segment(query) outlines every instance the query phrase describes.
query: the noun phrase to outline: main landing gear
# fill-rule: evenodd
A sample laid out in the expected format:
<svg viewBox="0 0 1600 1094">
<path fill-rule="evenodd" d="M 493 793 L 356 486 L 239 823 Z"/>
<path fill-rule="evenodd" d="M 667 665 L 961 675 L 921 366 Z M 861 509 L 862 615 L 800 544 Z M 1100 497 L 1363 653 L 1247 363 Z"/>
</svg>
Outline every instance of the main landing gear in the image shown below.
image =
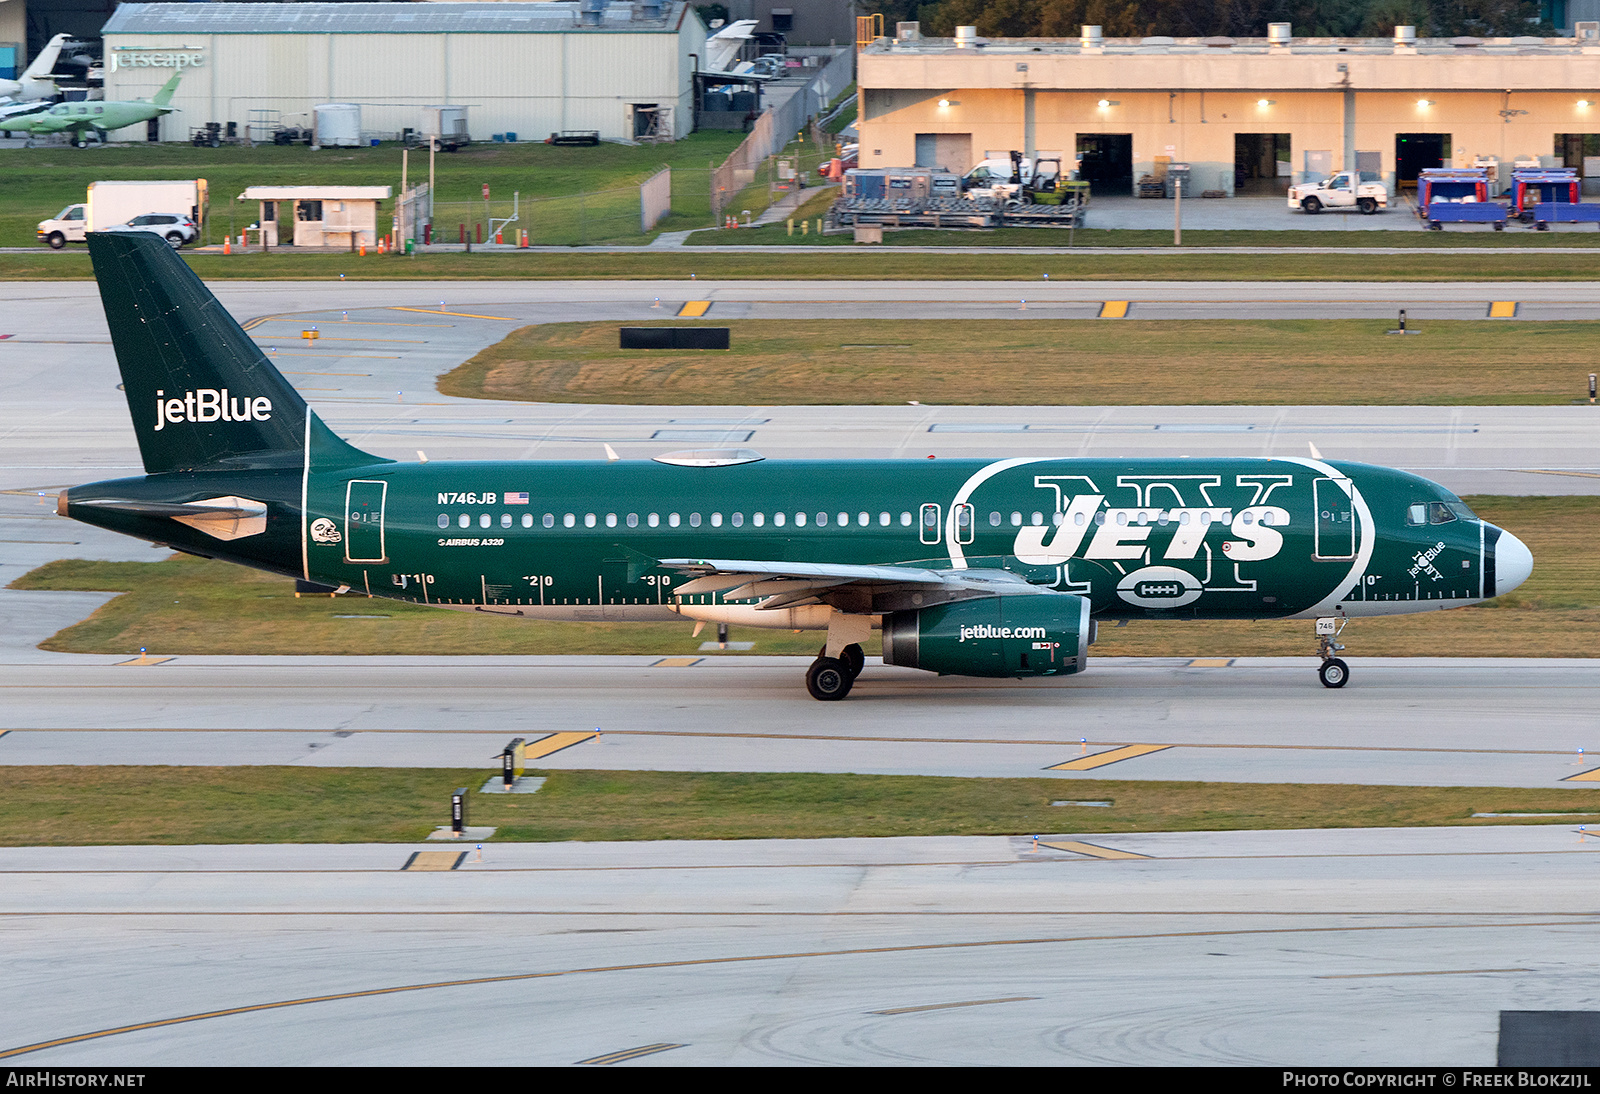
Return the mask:
<svg viewBox="0 0 1600 1094">
<path fill-rule="evenodd" d="M 819 651 L 819 655 L 807 671 L 806 682 L 808 691 L 813 698 L 824 701 L 841 700 L 847 696 L 864 665 L 864 652 L 859 644 L 846 645 L 837 659 L 826 656 L 826 647 Z"/>
<path fill-rule="evenodd" d="M 1316 621 L 1316 632 L 1318 640 L 1318 652 L 1322 660 L 1318 673 L 1322 684 L 1329 688 L 1342 688 L 1348 681 L 1350 672 L 1347 662 L 1333 655 L 1344 650 L 1345 646 L 1336 641 L 1347 620 L 1331 618 L 1321 618 Z"/>
</svg>

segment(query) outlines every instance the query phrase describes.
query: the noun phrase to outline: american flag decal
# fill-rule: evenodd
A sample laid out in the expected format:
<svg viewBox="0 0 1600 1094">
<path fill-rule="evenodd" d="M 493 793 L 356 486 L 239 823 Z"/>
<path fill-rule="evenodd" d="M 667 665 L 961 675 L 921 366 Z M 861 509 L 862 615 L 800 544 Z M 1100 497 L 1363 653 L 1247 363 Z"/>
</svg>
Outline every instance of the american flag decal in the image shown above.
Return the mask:
<svg viewBox="0 0 1600 1094">
<path fill-rule="evenodd" d="M 525 505 L 529 504 L 529 496 L 527 492 L 507 492 L 505 495 L 505 503 L 513 505 Z"/>
</svg>

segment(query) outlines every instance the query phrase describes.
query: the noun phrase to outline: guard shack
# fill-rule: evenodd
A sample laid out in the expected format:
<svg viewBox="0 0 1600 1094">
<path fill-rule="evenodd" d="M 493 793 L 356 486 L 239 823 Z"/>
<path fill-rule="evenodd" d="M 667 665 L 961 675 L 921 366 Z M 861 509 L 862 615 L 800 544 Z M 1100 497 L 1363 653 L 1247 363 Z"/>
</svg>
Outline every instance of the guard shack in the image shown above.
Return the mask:
<svg viewBox="0 0 1600 1094">
<path fill-rule="evenodd" d="M 247 188 L 240 199 L 260 202 L 258 226 L 262 242 L 268 246 L 328 247 L 351 248 L 377 245 L 377 204 L 392 197 L 392 188 L 388 186 L 257 186 Z"/>
</svg>

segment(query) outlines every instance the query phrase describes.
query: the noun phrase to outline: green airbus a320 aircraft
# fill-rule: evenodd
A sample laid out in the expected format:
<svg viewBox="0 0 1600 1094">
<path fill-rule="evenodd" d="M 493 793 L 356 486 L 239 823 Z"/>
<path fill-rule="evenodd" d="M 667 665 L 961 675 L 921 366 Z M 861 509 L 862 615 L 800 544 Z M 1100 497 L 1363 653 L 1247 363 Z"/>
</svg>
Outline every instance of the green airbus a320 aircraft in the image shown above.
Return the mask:
<svg viewBox="0 0 1600 1094">
<path fill-rule="evenodd" d="M 23 108 L 0 119 L 0 131 L 23 132 L 33 135 L 68 132 L 74 147 L 81 147 L 85 142 L 85 135 L 93 130 L 103 140 L 108 132 L 174 112 L 170 102 L 181 78 L 181 72 L 172 76 L 154 95 L 151 100 L 111 101 L 87 100 L 52 104 L 40 102 L 35 109 Z"/>
<path fill-rule="evenodd" d="M 826 631 L 826 644 L 806 676 L 810 694 L 825 701 L 845 698 L 863 665 L 862 643 L 881 625 L 885 663 L 948 674 L 999 678 L 1082 672 L 1099 619 L 1316 619 L 1325 686 L 1342 687 L 1349 675 L 1334 634 L 1344 617 L 1413 613 L 1469 605 L 1510 591 L 1530 575 L 1532 555 L 1517 537 L 1481 520 L 1440 485 L 1394 469 L 1311 458 L 775 461 L 746 450 L 675 453 L 644 461 L 399 463 L 363 452 L 333 435 L 165 241 L 145 234 L 106 233 L 87 237 L 147 474 L 74 487 L 59 495 L 60 514 L 173 548 L 375 596 L 525 620 L 693 620 Z"/>
</svg>

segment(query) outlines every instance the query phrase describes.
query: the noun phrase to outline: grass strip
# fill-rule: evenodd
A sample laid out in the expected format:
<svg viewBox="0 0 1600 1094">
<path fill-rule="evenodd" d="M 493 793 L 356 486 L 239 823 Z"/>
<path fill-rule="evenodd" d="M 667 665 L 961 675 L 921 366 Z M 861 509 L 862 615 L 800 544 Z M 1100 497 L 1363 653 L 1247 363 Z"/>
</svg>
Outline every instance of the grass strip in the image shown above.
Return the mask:
<svg viewBox="0 0 1600 1094">
<path fill-rule="evenodd" d="M 1388 337 L 1391 320 L 977 320 L 940 324 L 919 320 L 736 320 L 728 320 L 734 352 L 618 349 L 618 323 L 556 323 L 520 328 L 440 378 L 439 391 L 457 397 L 568 403 L 795 405 L 869 404 L 1016 405 L 1159 405 L 1173 401 L 1217 405 L 1564 405 L 1585 399 L 1600 325 L 1591 321 L 1519 323 L 1450 320 L 1421 323 L 1421 337 Z"/>
<path fill-rule="evenodd" d="M 230 255 L 185 253 L 184 257 L 204 280 L 383 280 L 690 280 L 993 280 L 1040 283 L 1047 272 L 1052 280 L 1449 282 L 1498 281 L 1588 281 L 1600 277 L 1600 267 L 1589 250 L 1575 247 L 1567 254 L 1496 252 L 1493 261 L 1466 261 L 1456 254 L 1335 254 L 1319 253 L 1157 254 L 917 253 L 895 248 L 834 253 L 728 252 L 712 247 L 614 253 L 577 247 L 570 253 L 515 251 L 355 256 L 345 253 L 286 254 L 281 251 Z M 93 278 L 87 252 L 0 254 L 0 280 L 89 280 Z"/>
<path fill-rule="evenodd" d="M 295 598 L 291 580 L 216 561 L 179 556 L 152 563 L 64 560 L 48 563 L 13 581 L 10 588 L 126 591 L 81 622 L 40 643 L 44 649 L 65 652 L 135 655 L 142 646 L 153 654 L 468 655 L 599 654 L 718 656 L 700 647 L 715 636 L 714 626 L 693 637 L 691 623 L 560 623 L 496 618 L 360 596 Z M 1481 516 L 1523 538 L 1535 557 L 1534 573 L 1516 593 L 1480 605 L 1440 612 L 1355 620 L 1344 632 L 1351 656 L 1469 656 L 1592 657 L 1600 642 L 1600 569 L 1593 565 L 1593 544 L 1600 539 L 1600 497 L 1478 497 L 1466 499 Z M 1309 621 L 1134 621 L 1125 625 L 1103 622 L 1090 659 L 1113 656 L 1239 657 L 1311 655 L 1315 650 Z M 732 627 L 729 640 L 753 642 L 752 654 L 814 656 L 821 642 L 820 633 Z M 870 657 L 880 653 L 877 636 L 865 648 Z"/>
<path fill-rule="evenodd" d="M 739 132 L 703 131 L 669 144 L 626 146 L 607 142 L 593 147 L 556 147 L 538 140 L 509 144 L 483 143 L 433 158 L 436 228 L 453 240 L 458 222 L 472 227 L 512 215 L 513 193 L 520 193 L 519 226 L 531 228 L 535 242 L 645 242 L 649 237 L 640 232 L 637 190 L 625 217 L 607 217 L 595 195 L 634 188 L 663 164 L 673 167 L 673 210 L 660 231 L 710 225 L 709 165 L 723 160 L 744 138 Z M 145 181 L 202 178 L 208 181 L 209 215 L 205 240 L 214 243 L 258 220 L 259 203 L 238 198 L 247 187 L 261 185 L 389 185 L 398 195 L 402 176 L 403 146 L 392 142 L 370 147 L 311 150 L 301 145 L 196 149 L 186 145 L 133 143 L 88 151 L 59 147 L 9 149 L 5 156 L 5 186 L 0 195 L 0 246 L 36 246 L 35 224 L 84 199 L 89 184 L 99 180 Z M 408 184 L 426 183 L 430 177 L 429 153 L 425 147 L 410 151 Z M 386 232 L 394 206 L 394 198 L 380 202 L 377 223 Z M 586 215 L 593 220 L 586 234 L 578 220 Z M 482 199 L 484 186 L 490 187 L 492 201 Z"/>
<path fill-rule="evenodd" d="M 543 772 L 549 780 L 536 795 L 477 794 L 492 771 L 461 769 L 313 768 L 293 766 L 197 767 L 102 767 L 0 766 L 0 846 L 414 842 L 449 821 L 450 794 L 457 786 L 469 786 L 468 823 L 497 827 L 496 842 L 599 841 L 1045 834 L 1579 823 L 1583 817 L 1473 818 L 1474 813 L 1583 813 L 1600 811 L 1596 790 L 976 778 L 807 773 L 729 773 L 579 770 Z M 1049 803 L 1062 799 L 1111 801 L 1110 808 L 1055 807 Z"/>
</svg>

